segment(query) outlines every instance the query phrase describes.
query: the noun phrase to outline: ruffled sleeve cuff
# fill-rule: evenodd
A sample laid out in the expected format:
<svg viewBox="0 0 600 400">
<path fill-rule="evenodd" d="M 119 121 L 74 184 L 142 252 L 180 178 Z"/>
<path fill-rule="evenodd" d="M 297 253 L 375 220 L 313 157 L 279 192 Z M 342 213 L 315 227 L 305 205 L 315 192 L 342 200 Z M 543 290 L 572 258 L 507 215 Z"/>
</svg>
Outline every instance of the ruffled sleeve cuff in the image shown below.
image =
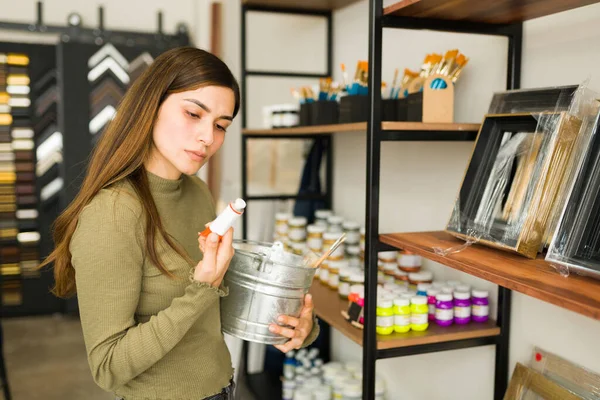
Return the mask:
<svg viewBox="0 0 600 400">
<path fill-rule="evenodd" d="M 304 348 L 310 345 L 316 340 L 320 333 L 320 328 L 318 318 L 313 314 L 314 318 L 313 319 L 313 326 L 311 331 L 307 337 L 306 338 L 301 347 L 302 348 Z"/>
<path fill-rule="evenodd" d="M 218 288 L 211 285 L 207 283 L 203 282 L 196 281 L 194 278 L 194 274 L 195 268 L 191 268 L 189 274 L 189 280 L 191 284 L 201 288 L 205 288 L 213 291 L 220 297 L 224 297 L 228 296 L 229 292 L 229 288 L 225 286 L 222 281 Z"/>
</svg>

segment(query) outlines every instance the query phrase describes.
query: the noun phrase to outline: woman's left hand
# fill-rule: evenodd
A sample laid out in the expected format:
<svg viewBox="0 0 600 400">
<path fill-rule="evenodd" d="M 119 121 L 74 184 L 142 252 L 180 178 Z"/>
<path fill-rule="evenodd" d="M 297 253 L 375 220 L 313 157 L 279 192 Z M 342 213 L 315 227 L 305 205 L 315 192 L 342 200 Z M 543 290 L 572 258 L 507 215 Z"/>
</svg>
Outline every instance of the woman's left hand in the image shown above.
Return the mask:
<svg viewBox="0 0 600 400">
<path fill-rule="evenodd" d="M 291 339 L 284 344 L 274 346 L 285 354 L 291 350 L 300 348 L 312 330 L 313 326 L 313 308 L 314 308 L 311 294 L 306 294 L 304 305 L 299 318 L 288 316 L 281 316 L 278 318 L 278 322 L 292 327 L 293 328 L 288 328 L 275 324 L 271 324 L 269 328 L 270 332 L 286 337 Z"/>
</svg>

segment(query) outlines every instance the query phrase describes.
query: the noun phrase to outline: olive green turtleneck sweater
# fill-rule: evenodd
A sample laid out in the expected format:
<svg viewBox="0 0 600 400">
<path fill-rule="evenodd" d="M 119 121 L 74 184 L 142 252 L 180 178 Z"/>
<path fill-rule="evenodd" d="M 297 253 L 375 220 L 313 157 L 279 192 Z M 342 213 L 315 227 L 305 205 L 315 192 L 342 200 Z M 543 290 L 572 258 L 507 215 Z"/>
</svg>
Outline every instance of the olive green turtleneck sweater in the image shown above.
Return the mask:
<svg viewBox="0 0 600 400">
<path fill-rule="evenodd" d="M 76 281 L 81 320 L 90 367 L 95 381 L 102 388 L 128 400 L 163 399 L 197 400 L 217 393 L 228 384 L 233 374 L 230 355 L 221 332 L 219 299 L 228 291 L 190 280 L 190 265 L 166 244 L 162 238 L 157 238 L 159 256 L 166 266 L 177 278 L 173 279 L 161 273 L 145 254 L 144 218 L 141 205 L 129 182 L 122 182 L 100 192 L 83 211 L 70 245 L 73 265 L 76 271 Z M 201 257 L 196 235 L 207 223 L 215 218 L 214 204 L 206 185 L 196 177 L 184 176 L 178 180 L 167 180 L 148 173 L 151 192 L 166 230 L 194 261 L 199 261 Z"/>
</svg>

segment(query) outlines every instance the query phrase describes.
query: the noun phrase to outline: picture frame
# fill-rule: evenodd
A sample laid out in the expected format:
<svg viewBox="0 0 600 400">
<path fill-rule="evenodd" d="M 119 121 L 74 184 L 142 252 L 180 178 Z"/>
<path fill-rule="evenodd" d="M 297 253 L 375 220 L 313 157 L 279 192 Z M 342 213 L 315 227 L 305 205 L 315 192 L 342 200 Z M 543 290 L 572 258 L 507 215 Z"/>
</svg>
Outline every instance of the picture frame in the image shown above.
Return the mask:
<svg viewBox="0 0 600 400">
<path fill-rule="evenodd" d="M 571 158 L 571 153 L 581 126 L 581 119 L 564 112 L 548 112 L 544 113 L 533 113 L 486 115 L 482 124 L 449 221 L 446 227 L 447 232 L 461 239 L 474 241 L 493 247 L 517 253 L 534 259 L 544 242 L 547 226 L 555 209 L 554 201 L 560 195 Z"/>
<path fill-rule="evenodd" d="M 580 400 L 583 398 L 566 389 L 538 372 L 519 363 L 517 363 L 503 400 L 532 400 L 536 399 L 553 400 Z"/>
<path fill-rule="evenodd" d="M 579 274 L 600 279 L 600 123 L 600 115 L 596 115 L 594 130 L 585 149 L 581 162 L 577 167 L 576 175 L 566 197 L 566 202 L 559 218 L 555 234 L 551 242 L 545 260 L 556 266 L 565 267 Z"/>
<path fill-rule="evenodd" d="M 558 355 L 548 352 L 536 346 L 532 352 L 531 368 L 577 395 L 587 400 L 600 400 L 600 375 L 558 356 Z"/>
</svg>

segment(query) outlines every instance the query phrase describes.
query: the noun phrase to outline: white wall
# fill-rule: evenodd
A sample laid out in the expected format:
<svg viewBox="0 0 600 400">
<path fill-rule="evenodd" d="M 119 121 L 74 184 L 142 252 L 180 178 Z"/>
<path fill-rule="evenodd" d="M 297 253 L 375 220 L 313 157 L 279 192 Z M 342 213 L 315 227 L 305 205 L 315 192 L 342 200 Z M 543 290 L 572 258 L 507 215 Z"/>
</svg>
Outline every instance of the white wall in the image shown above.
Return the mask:
<svg viewBox="0 0 600 400">
<path fill-rule="evenodd" d="M 381 205 L 380 232 L 436 230 L 443 229 L 449 217 L 473 143 L 386 143 L 382 150 Z M 455 119 L 459 122 L 479 122 L 487 109 L 492 92 L 504 89 L 506 69 L 506 39 L 492 37 L 420 31 L 385 30 L 383 48 L 383 80 L 390 81 L 395 67 L 416 69 L 426 53 L 457 48 L 471 59 L 457 85 Z M 534 87 L 578 83 L 597 74 L 595 66 L 600 58 L 600 32 L 596 28 L 600 18 L 600 6 L 595 5 L 526 23 L 523 56 L 522 87 Z M 389 384 L 393 399 L 493 399 L 494 350 L 491 346 L 487 348 L 470 349 L 379 361 L 376 368 Z M 516 362 L 528 363 L 535 344 L 600 373 L 600 349 L 595 340 L 600 332 L 599 322 L 515 292 L 513 297 L 510 360 L 511 372 Z M 358 133 L 335 136 L 335 178 L 334 199 L 336 213 L 362 221 L 364 217 L 365 151 L 365 134 Z M 368 2 L 364 1 L 336 12 L 334 18 L 335 66 L 343 62 L 353 67 L 356 59 L 367 59 Z M 335 331 L 332 340 L 334 356 L 342 360 L 361 360 L 362 349 Z M 478 286 L 490 288 L 489 284 L 429 261 L 427 265 L 438 276 L 457 278 Z M 599 83 L 592 80 L 591 86 L 597 88 Z"/>
</svg>

